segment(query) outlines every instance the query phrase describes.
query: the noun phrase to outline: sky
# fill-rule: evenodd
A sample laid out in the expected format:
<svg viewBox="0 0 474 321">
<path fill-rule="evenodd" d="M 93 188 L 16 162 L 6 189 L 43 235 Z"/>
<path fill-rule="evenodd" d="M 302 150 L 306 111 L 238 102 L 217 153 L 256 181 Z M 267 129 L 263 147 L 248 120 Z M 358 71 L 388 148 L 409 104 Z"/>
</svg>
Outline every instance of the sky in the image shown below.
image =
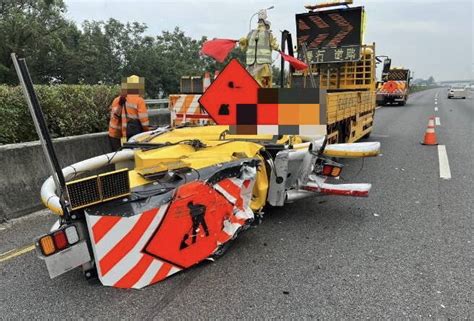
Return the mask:
<svg viewBox="0 0 474 321">
<path fill-rule="evenodd" d="M 354 5 L 364 5 L 367 18 L 367 27 L 364 40 L 366 44 L 376 42 L 376 55 L 389 55 L 392 59 L 392 66 L 402 66 L 413 70 L 415 78 L 427 78 L 432 76 L 437 80 L 461 80 L 474 79 L 474 27 L 473 23 L 474 13 L 474 0 L 364 0 L 354 0 Z M 317 1 L 305 0 L 178 0 L 173 1 L 165 0 L 65 0 L 68 10 L 67 14 L 68 18 L 80 24 L 85 20 L 104 20 L 114 18 L 123 22 L 130 21 L 145 23 L 148 27 L 147 35 L 158 35 L 164 30 L 172 30 L 178 25 L 189 37 L 198 38 L 205 35 L 209 38 L 230 38 L 237 39 L 248 34 L 250 17 L 260 9 L 275 6 L 268 13 L 273 32 L 279 39 L 279 32 L 286 29 L 295 36 L 295 13 L 305 13 L 304 5 Z M 253 25 L 257 22 L 254 18 Z"/>
</svg>

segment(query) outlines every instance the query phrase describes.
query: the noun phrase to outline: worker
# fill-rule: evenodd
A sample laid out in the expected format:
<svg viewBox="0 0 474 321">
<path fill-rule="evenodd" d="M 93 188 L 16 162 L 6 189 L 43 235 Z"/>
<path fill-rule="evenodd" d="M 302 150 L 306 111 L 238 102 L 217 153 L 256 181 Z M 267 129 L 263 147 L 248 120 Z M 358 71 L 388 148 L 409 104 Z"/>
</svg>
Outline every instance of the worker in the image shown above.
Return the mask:
<svg viewBox="0 0 474 321">
<path fill-rule="evenodd" d="M 241 38 L 239 42 L 239 45 L 242 51 L 246 52 L 246 61 L 247 69 L 262 87 L 267 88 L 272 88 L 272 71 L 271 67 L 272 61 L 272 50 L 280 50 L 276 39 L 272 34 L 270 30 L 271 25 L 267 18 L 267 14 L 266 10 L 260 10 L 258 13 L 258 28 L 250 31 L 247 37 Z"/>
<path fill-rule="evenodd" d="M 110 108 L 110 117 L 108 133 L 111 147 L 113 151 L 119 150 L 123 142 L 125 142 L 131 137 L 141 132 L 148 131 L 149 129 L 149 123 L 147 107 L 143 98 L 144 92 L 144 78 L 133 75 L 122 80 L 121 89 L 121 95 L 114 99 Z"/>
</svg>

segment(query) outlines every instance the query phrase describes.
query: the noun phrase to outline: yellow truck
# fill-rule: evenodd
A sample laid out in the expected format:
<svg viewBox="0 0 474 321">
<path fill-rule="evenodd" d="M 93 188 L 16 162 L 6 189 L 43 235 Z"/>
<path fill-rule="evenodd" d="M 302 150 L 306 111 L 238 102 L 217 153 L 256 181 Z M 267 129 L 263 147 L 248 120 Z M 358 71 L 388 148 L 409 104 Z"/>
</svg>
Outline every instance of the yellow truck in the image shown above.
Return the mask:
<svg viewBox="0 0 474 321">
<path fill-rule="evenodd" d="M 373 128 L 376 103 L 375 100 L 376 80 L 375 71 L 375 44 L 361 46 L 360 57 L 359 61 L 327 64 L 312 64 L 311 69 L 314 79 L 319 80 L 317 85 L 321 88 L 326 90 L 327 122 L 328 139 L 330 143 L 340 143 L 355 142 L 363 138 L 369 137 Z M 295 77 L 303 79 L 303 84 L 308 87 L 310 83 L 310 73 L 304 74 L 291 74 L 290 83 Z"/>
<path fill-rule="evenodd" d="M 325 4 L 317 6 L 307 6 L 309 13 L 297 14 L 297 37 L 299 58 L 309 64 L 309 69 L 304 72 L 296 72 L 290 67 L 289 77 L 285 80 L 283 58 L 280 69 L 282 73 L 280 83 L 284 83 L 286 88 L 313 88 L 324 92 L 325 99 L 327 133 L 329 143 L 350 143 L 369 137 L 373 128 L 376 103 L 376 62 L 375 43 L 369 44 L 362 44 L 362 36 L 364 11 L 363 7 L 344 9 L 330 9 L 335 4 Z M 188 82 L 182 83 L 183 93 L 169 96 L 169 105 L 172 126 L 181 125 L 183 121 L 192 124 L 214 124 L 213 120 L 199 103 L 201 92 L 189 92 L 189 88 L 202 88 L 202 86 L 192 86 L 193 77 L 182 77 Z M 340 47 L 333 48 L 324 47 L 324 43 L 333 44 L 328 36 L 325 42 L 321 43 L 317 46 L 311 40 L 313 33 L 316 40 L 325 33 L 338 35 L 338 31 L 345 33 L 349 29 L 354 33 L 348 42 L 340 41 Z M 286 30 L 282 32 L 281 50 L 287 49 L 289 54 L 293 56 L 293 40 L 291 34 Z M 343 26 L 338 25 L 342 20 L 347 24 Z M 351 33 L 345 36 L 350 37 Z"/>
</svg>

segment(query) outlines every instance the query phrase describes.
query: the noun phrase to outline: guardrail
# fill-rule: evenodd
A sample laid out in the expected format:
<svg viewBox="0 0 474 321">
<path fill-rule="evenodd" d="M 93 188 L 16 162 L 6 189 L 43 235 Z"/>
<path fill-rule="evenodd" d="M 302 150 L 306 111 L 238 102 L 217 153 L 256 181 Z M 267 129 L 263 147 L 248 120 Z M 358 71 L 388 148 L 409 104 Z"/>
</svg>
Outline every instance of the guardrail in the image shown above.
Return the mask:
<svg viewBox="0 0 474 321">
<path fill-rule="evenodd" d="M 145 102 L 147 106 L 148 110 L 149 116 L 154 116 L 169 112 L 168 111 L 168 98 L 165 98 L 161 99 L 145 99 Z"/>
<path fill-rule="evenodd" d="M 150 109 L 159 109 L 168 108 L 168 98 L 165 98 L 161 99 L 145 99 L 145 102 L 149 110 Z"/>
</svg>

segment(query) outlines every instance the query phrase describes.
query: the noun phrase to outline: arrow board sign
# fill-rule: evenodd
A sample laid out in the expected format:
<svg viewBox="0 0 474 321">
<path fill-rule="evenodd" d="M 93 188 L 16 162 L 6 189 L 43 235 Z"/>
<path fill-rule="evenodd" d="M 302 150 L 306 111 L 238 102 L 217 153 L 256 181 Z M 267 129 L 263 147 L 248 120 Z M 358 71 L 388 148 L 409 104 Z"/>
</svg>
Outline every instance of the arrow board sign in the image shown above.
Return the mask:
<svg viewBox="0 0 474 321">
<path fill-rule="evenodd" d="M 363 7 L 356 7 L 354 8 L 348 8 L 313 12 L 296 15 L 297 35 L 297 39 L 299 47 L 304 43 L 308 49 L 315 49 L 331 47 L 331 48 L 345 46 L 360 46 L 362 41 L 362 23 Z"/>
</svg>

